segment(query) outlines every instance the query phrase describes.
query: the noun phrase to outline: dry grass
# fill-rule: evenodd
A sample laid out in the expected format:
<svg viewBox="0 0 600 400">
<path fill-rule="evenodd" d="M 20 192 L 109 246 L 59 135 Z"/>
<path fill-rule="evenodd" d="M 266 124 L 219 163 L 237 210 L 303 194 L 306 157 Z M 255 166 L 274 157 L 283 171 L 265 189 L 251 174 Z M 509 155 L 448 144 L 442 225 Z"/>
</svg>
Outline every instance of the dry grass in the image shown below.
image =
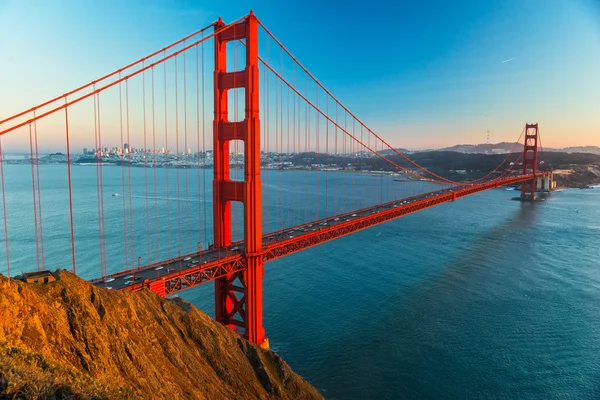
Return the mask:
<svg viewBox="0 0 600 400">
<path fill-rule="evenodd" d="M 69 273 L 61 271 L 57 281 L 45 285 L 29 284 L 8 279 L 0 275 L 0 398 L 14 398 L 207 399 L 315 399 L 322 398 L 313 387 L 296 374 L 276 354 L 262 349 L 244 340 L 188 303 L 168 301 L 147 290 L 135 293 L 97 288 Z"/>
<path fill-rule="evenodd" d="M 120 387 L 105 381 L 98 380 L 67 367 L 54 364 L 41 354 L 0 343 L 0 393 L 3 398 L 20 399 L 139 399 L 144 398 L 130 388 Z"/>
</svg>

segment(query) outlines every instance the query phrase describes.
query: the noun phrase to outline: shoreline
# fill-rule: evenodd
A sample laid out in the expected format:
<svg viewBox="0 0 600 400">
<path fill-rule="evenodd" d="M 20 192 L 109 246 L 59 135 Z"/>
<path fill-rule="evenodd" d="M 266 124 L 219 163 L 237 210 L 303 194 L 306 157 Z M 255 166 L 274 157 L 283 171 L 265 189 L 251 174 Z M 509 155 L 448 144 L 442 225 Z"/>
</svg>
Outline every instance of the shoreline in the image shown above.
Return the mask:
<svg viewBox="0 0 600 400">
<path fill-rule="evenodd" d="M 353 170 L 345 169 L 326 169 L 292 168 L 282 169 L 276 168 L 261 168 L 262 171 L 293 172 L 346 173 L 365 174 L 370 174 L 374 177 L 393 177 L 395 182 L 403 183 L 414 182 L 429 182 L 431 179 L 418 179 L 413 177 L 409 174 L 390 171 Z M 600 188 L 600 180 L 589 181 L 590 176 L 580 176 L 578 171 L 570 171 L 570 173 L 561 173 L 555 174 L 555 179 L 557 186 L 555 190 L 574 189 L 591 189 Z M 88 167 L 107 167 L 105 166 L 116 167 L 154 168 L 183 170 L 194 169 L 213 169 L 212 165 L 171 165 L 160 164 L 155 166 L 136 163 L 130 165 L 111 162 L 103 163 L 86 163 L 72 162 L 71 166 Z M 22 160 L 6 160 L 4 165 L 22 165 L 27 166 L 31 164 Z M 51 162 L 49 163 L 42 163 L 39 165 L 66 165 L 66 162 Z M 243 166 L 238 167 L 232 164 L 230 167 L 232 171 L 236 170 L 243 171 Z M 585 166 L 585 170 L 593 169 L 600 169 L 598 165 Z M 470 181 L 464 181 L 465 184 Z"/>
</svg>

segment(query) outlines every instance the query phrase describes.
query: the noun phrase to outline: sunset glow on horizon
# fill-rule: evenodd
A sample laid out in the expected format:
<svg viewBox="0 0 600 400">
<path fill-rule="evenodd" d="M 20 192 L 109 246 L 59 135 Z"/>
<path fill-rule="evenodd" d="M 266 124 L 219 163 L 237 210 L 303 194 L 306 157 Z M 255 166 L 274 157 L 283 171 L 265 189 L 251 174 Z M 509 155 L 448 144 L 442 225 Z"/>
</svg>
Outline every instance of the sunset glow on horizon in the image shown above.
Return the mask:
<svg viewBox="0 0 600 400">
<path fill-rule="evenodd" d="M 564 1 L 522 1 L 486 2 L 467 0 L 452 5 L 434 1 L 418 4 L 383 1 L 366 9 L 361 3 L 325 7 L 311 0 L 301 9 L 266 0 L 252 5 L 257 16 L 332 93 L 363 121 L 395 148 L 428 149 L 485 142 L 489 133 L 491 143 L 516 141 L 526 123 L 539 123 L 544 147 L 600 145 L 600 5 L 590 0 Z M 231 21 L 249 12 L 244 2 L 194 4 L 154 1 L 143 3 L 110 1 L 84 4 L 73 0 L 46 2 L 8 0 L 0 3 L 0 38 L 4 62 L 0 66 L 0 120 L 89 82 L 157 50 L 216 20 L 221 15 L 225 21 Z M 83 147 L 93 147 L 94 125 L 84 122 L 94 118 L 91 100 L 72 113 L 72 152 L 80 152 Z M 64 142 L 64 115 L 59 113 L 38 123 L 41 152 L 61 150 Z M 104 116 L 113 118 L 104 128 L 106 146 L 120 145 L 118 118 L 119 93 L 117 88 L 102 99 Z M 202 110 L 190 107 L 190 122 L 181 129 L 212 131 L 212 104 L 206 99 Z M 3 136 L 5 152 L 29 151 L 27 126 Z M 131 109 L 142 114 L 142 85 L 131 82 Z M 144 122 L 132 119 L 130 128 L 139 148 Z M 211 101 L 212 64 L 207 63 L 206 92 Z M 212 63 L 213 49 L 208 44 L 205 57 Z M 194 121 L 201 111 L 205 114 L 203 122 Z M 157 68 L 157 79 L 163 79 L 163 71 Z"/>
</svg>

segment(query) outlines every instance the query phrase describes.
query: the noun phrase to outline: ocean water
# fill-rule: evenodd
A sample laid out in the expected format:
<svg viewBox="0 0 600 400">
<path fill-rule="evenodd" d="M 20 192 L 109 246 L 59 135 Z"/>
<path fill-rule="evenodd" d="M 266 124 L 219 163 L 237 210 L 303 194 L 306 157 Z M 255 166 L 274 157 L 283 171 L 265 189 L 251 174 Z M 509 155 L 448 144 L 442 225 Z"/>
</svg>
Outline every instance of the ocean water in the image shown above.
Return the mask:
<svg viewBox="0 0 600 400">
<path fill-rule="evenodd" d="M 264 281 L 264 325 L 272 347 L 299 373 L 319 389 L 327 399 L 509 399 L 600 399 L 600 189 L 563 191 L 549 195 L 544 203 L 522 203 L 509 200 L 516 194 L 500 188 L 446 204 L 380 225 L 267 264 Z M 7 190 L 7 207 L 13 272 L 26 266 L 36 267 L 35 248 L 31 241 L 32 226 L 31 171 L 27 166 L 6 166 L 5 171 Z M 40 166 L 46 263 L 70 267 L 70 241 L 63 166 Z M 73 172 L 78 208 L 75 215 L 77 264 L 80 275 L 89 278 L 99 275 L 95 167 L 76 167 Z M 121 169 L 106 166 L 104 196 L 109 272 L 123 267 L 123 254 L 122 197 L 109 196 L 112 191 L 121 193 Z M 275 210 L 274 204 L 293 190 L 289 198 L 301 198 L 306 191 L 296 189 L 312 178 L 281 175 L 269 170 L 263 175 L 264 186 L 279 194 L 265 196 L 266 204 L 281 221 L 315 214 L 301 199 L 291 210 Z M 383 196 L 381 178 L 352 174 L 342 177 L 329 175 L 329 179 L 351 179 L 353 193 L 345 193 L 346 200 L 367 203 Z M 167 214 L 174 217 L 176 203 L 171 200 L 170 213 L 164 213 L 165 203 L 159 203 L 159 257 L 168 252 L 163 236 L 171 232 L 171 254 L 178 250 L 177 229 L 165 227 Z M 212 316 L 213 289 L 211 283 L 180 294 Z M 133 169 L 132 207 L 135 213 L 145 213 L 144 169 Z M 189 225 L 191 247 L 204 230 L 202 199 L 197 197 L 189 211 L 197 222 Z M 145 231 L 145 218 L 138 219 L 133 229 L 137 249 L 128 262 L 150 247 L 150 259 L 157 255 L 153 240 L 148 246 L 138 231 Z M 343 204 L 342 193 L 317 193 L 328 198 L 329 208 Z M 4 246 L 0 251 L 0 272 L 6 272 Z M 265 223 L 267 228 L 280 225 L 274 216 Z M 397 194 L 412 190 L 398 185 L 392 189 Z"/>
</svg>

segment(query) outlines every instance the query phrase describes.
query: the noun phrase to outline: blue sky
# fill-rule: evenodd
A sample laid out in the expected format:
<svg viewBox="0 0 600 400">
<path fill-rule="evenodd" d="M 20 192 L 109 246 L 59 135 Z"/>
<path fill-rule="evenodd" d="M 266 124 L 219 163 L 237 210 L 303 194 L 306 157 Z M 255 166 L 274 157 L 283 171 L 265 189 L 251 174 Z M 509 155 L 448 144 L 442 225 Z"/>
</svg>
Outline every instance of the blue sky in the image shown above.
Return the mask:
<svg viewBox="0 0 600 400">
<path fill-rule="evenodd" d="M 251 8 L 270 30 L 348 107 L 394 146 L 412 148 L 432 148 L 461 143 L 482 143 L 489 128 L 492 142 L 516 140 L 526 122 L 539 122 L 546 147 L 577 145 L 600 145 L 600 5 L 596 0 L 412 1 L 329 2 L 308 0 L 303 2 L 261 1 L 248 2 L 162 1 L 0 0 L 0 117 L 5 117 L 105 74 L 185 36 L 221 16 L 227 21 L 241 17 Z"/>
</svg>

